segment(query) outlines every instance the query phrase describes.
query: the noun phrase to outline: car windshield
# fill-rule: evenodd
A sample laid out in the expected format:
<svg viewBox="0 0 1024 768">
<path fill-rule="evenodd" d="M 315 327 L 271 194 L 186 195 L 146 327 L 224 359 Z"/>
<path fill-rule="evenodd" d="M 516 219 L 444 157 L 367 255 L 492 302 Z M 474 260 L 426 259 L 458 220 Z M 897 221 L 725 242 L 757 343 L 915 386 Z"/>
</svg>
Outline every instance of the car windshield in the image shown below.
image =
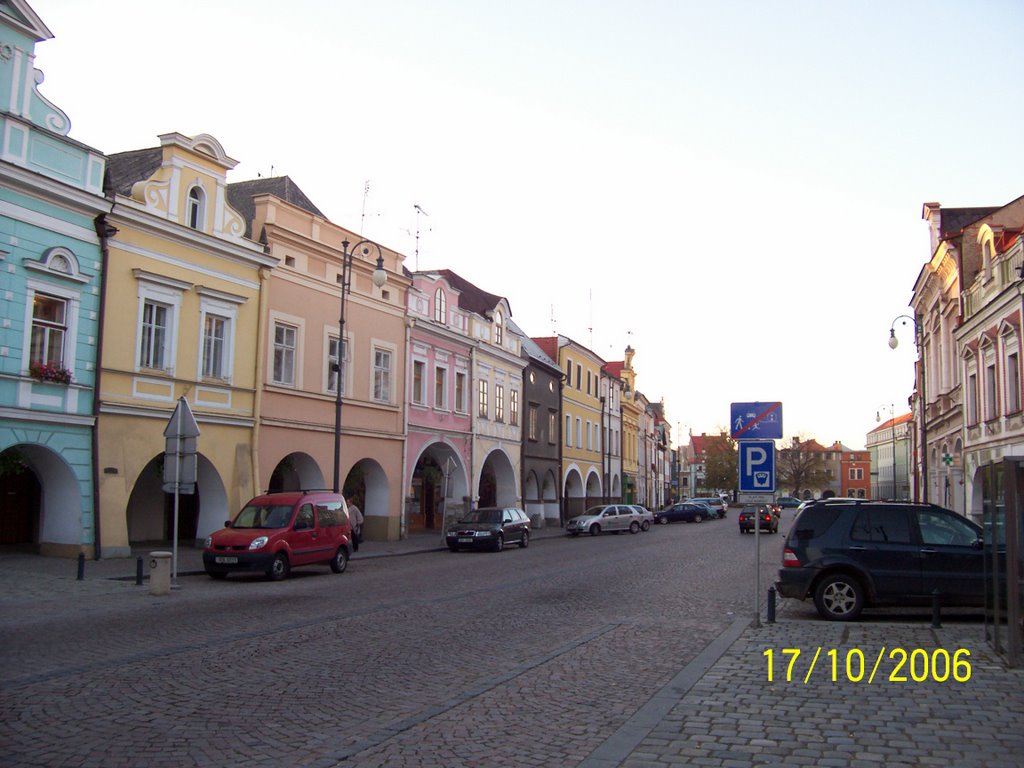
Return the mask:
<svg viewBox="0 0 1024 768">
<path fill-rule="evenodd" d="M 293 509 L 292 505 L 281 505 L 268 504 L 264 505 L 249 505 L 243 508 L 236 517 L 232 525 L 233 528 L 283 528 L 287 526 L 291 518 Z"/>
<path fill-rule="evenodd" d="M 498 509 L 481 509 L 470 512 L 459 521 L 463 523 L 497 523 L 501 522 L 502 516 L 502 510 Z"/>
</svg>

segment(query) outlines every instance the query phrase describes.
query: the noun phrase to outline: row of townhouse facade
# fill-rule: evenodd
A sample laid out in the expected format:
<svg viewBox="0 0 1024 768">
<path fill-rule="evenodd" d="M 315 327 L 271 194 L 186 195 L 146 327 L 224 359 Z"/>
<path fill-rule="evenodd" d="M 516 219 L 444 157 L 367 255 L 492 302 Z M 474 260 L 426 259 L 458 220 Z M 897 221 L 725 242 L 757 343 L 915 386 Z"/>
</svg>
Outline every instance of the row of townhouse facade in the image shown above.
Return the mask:
<svg viewBox="0 0 1024 768">
<path fill-rule="evenodd" d="M 163 483 L 164 430 L 179 400 L 187 401 L 200 428 L 195 493 L 180 497 L 179 538 L 200 541 L 258 491 L 338 486 L 364 510 L 367 539 L 394 540 L 418 529 L 437 529 L 470 506 L 522 506 L 537 525 L 556 525 L 594 502 L 617 500 L 661 507 L 669 490 L 671 438 L 663 408 L 637 392 L 630 348 L 623 361 L 610 363 L 565 336 L 532 338 L 514 323 L 509 299 L 486 292 L 451 270 L 408 271 L 402 255 L 331 222 L 288 176 L 229 183 L 226 176 L 237 163 L 213 135 L 163 134 L 157 147 L 106 155 L 69 138 L 70 120 L 37 91 L 43 76 L 33 66 L 35 44 L 53 36 L 26 2 L 15 0 L 0 6 L 1 49 L 6 63 L 0 94 L 0 259 L 3 297 L 0 342 L 0 543 L 28 544 L 49 555 L 128 556 L 133 544 L 172 538 L 174 504 Z"/>
<path fill-rule="evenodd" d="M 1022 313 L 1024 309 L 1024 285 L 1021 278 L 1024 261 L 1024 196 L 1004 205 L 972 208 L 945 208 L 938 203 L 925 203 L 922 214 L 930 230 L 930 254 L 915 283 L 911 301 L 914 338 L 919 352 L 911 401 L 913 414 L 915 497 L 945 506 L 981 521 L 984 503 L 1002 495 L 1002 487 L 994 473 L 1006 457 L 1024 456 L 1024 414 L 1021 385 Z"/>
</svg>

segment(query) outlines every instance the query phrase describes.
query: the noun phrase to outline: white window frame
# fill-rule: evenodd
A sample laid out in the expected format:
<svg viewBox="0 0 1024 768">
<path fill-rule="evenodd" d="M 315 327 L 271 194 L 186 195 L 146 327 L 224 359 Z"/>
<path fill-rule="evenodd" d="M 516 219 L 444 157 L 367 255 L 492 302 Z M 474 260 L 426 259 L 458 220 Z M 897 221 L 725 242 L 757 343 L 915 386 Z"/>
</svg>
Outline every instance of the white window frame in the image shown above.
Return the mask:
<svg viewBox="0 0 1024 768">
<path fill-rule="evenodd" d="M 173 376 L 177 367 L 177 342 L 179 335 L 181 308 L 184 291 L 190 289 L 193 285 L 170 279 L 152 275 L 142 276 L 136 271 L 138 282 L 138 312 L 134 358 L 136 372 L 144 371 L 159 370 Z M 144 310 L 147 302 L 167 307 L 166 336 L 163 346 L 164 363 L 162 367 L 154 368 L 143 365 L 142 345 L 144 316 Z"/>
<path fill-rule="evenodd" d="M 207 201 L 208 197 L 205 190 L 201 184 L 197 182 L 189 187 L 186 192 L 185 203 L 185 223 L 189 228 L 201 231 L 205 231 L 205 225 Z M 194 192 L 196 197 L 192 198 Z"/>
<path fill-rule="evenodd" d="M 504 385 L 500 384 L 495 384 L 495 421 L 504 423 L 504 411 L 505 407 L 504 400 Z"/>
<path fill-rule="evenodd" d="M 455 409 L 457 413 L 464 414 L 468 414 L 468 372 L 457 370 L 455 374 Z"/>
<path fill-rule="evenodd" d="M 271 323 L 270 343 L 271 347 L 271 353 L 269 361 L 271 370 L 270 380 L 273 385 L 295 388 L 299 388 L 299 377 L 301 350 L 301 331 L 299 326 L 280 320 L 276 320 Z M 278 376 L 277 363 L 277 355 L 279 348 L 285 351 L 291 350 L 290 376 Z M 279 327 L 285 330 L 290 330 L 294 332 L 294 345 L 283 344 L 279 345 L 277 339 L 277 331 Z M 285 372 L 282 365 L 282 374 Z"/>
<path fill-rule="evenodd" d="M 519 390 L 510 387 L 509 397 L 510 395 L 509 406 L 509 424 L 512 426 L 519 426 Z"/>
<path fill-rule="evenodd" d="M 412 366 L 410 386 L 410 402 L 415 405 L 422 407 L 426 407 L 426 380 L 427 360 L 420 358 L 414 358 L 412 362 Z"/>
<path fill-rule="evenodd" d="M 26 281 L 27 297 L 25 310 L 23 352 L 23 369 L 28 372 L 31 361 L 31 336 L 33 320 L 33 311 L 34 297 L 38 293 L 66 301 L 64 328 L 65 332 L 62 350 L 62 367 L 70 371 L 74 377 L 80 303 L 80 293 L 72 291 L 40 281 L 30 279 Z"/>
<path fill-rule="evenodd" d="M 478 383 L 477 414 L 479 418 L 485 419 L 489 419 L 489 382 L 485 379 L 481 379 Z"/>
<path fill-rule="evenodd" d="M 237 320 L 239 305 L 245 301 L 245 297 L 236 297 L 218 292 L 213 292 L 200 288 L 200 313 L 197 370 L 197 380 L 214 379 L 225 382 L 231 382 L 233 378 L 233 366 L 235 357 Z M 206 346 L 206 323 L 208 315 L 218 317 L 225 321 L 223 348 L 221 352 L 221 376 L 207 376 L 204 369 Z"/>
<path fill-rule="evenodd" d="M 565 433 L 566 447 L 573 448 L 572 438 L 573 434 L 572 427 L 572 416 L 567 414 L 565 417 Z"/>
<path fill-rule="evenodd" d="M 446 411 L 449 409 L 449 368 L 446 366 L 435 364 L 434 369 L 432 392 L 433 405 L 434 409 Z M 440 383 L 440 391 L 437 389 Z"/>
<path fill-rule="evenodd" d="M 1005 361 L 1005 374 L 1004 378 L 1006 391 L 1006 413 L 1015 413 L 1021 410 L 1020 383 L 1020 362 L 1018 349 L 1007 350 Z"/>
<path fill-rule="evenodd" d="M 434 321 L 443 325 L 447 325 L 447 300 L 444 288 L 439 286 L 435 291 L 434 298 Z"/>
<path fill-rule="evenodd" d="M 335 373 L 332 369 L 332 365 L 337 362 L 337 355 L 332 353 L 331 347 L 332 343 L 337 344 L 339 338 L 337 332 L 332 332 L 334 326 L 324 326 L 324 346 L 322 358 L 326 361 L 323 378 L 323 392 L 334 396 L 338 394 L 333 384 L 332 379 Z M 338 373 L 341 386 L 341 396 L 346 397 L 351 390 L 351 352 L 352 344 L 351 337 L 346 333 L 341 349 L 342 359 Z"/>
<path fill-rule="evenodd" d="M 370 392 L 372 400 L 379 403 L 393 404 L 395 396 L 395 367 L 397 359 L 397 350 L 394 344 L 375 339 L 370 344 Z M 378 355 L 386 355 L 388 364 L 384 366 L 379 365 Z M 381 392 L 381 388 L 386 388 L 385 392 Z"/>
</svg>

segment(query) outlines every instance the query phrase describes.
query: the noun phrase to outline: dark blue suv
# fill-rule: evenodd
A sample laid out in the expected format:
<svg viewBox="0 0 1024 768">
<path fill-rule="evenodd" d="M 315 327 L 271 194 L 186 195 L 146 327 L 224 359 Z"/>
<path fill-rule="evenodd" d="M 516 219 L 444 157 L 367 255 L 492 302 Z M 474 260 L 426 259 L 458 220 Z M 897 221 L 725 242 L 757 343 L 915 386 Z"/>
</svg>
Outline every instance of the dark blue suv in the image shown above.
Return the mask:
<svg viewBox="0 0 1024 768">
<path fill-rule="evenodd" d="M 782 597 L 801 599 L 813 598 L 819 615 L 830 620 L 855 620 L 865 606 L 929 604 L 936 589 L 943 605 L 984 605 L 982 531 L 977 525 L 956 513 L 935 505 L 845 500 L 841 502 L 824 500 L 808 505 L 797 517 L 786 539 L 777 588 Z"/>
</svg>

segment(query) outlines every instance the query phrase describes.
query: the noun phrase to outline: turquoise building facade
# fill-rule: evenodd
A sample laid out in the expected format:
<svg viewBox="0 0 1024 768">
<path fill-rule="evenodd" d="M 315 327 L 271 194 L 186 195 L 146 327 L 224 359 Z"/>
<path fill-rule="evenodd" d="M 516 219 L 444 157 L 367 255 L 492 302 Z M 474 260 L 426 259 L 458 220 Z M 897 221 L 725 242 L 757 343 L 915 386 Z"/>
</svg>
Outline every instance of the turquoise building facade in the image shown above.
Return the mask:
<svg viewBox="0 0 1024 768">
<path fill-rule="evenodd" d="M 26 545 L 44 554 L 99 556 L 95 518 L 94 409 L 102 294 L 104 215 L 111 207 L 102 193 L 105 160 L 101 152 L 69 138 L 69 117 L 39 94 L 43 74 L 34 67 L 35 45 L 54 36 L 24 0 L 0 2 L 0 499 L 0 544 Z"/>
</svg>

